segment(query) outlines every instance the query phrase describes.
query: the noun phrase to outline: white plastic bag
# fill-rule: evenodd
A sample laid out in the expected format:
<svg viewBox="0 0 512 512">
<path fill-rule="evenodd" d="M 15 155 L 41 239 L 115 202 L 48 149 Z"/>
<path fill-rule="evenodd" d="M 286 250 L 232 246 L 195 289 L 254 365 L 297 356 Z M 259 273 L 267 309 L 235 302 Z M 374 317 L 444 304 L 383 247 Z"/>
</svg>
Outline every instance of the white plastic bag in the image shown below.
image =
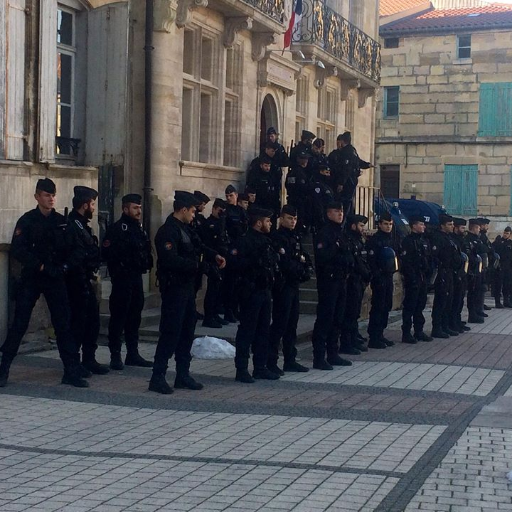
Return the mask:
<svg viewBox="0 0 512 512">
<path fill-rule="evenodd" d="M 201 359 L 227 359 L 234 358 L 235 354 L 235 347 L 225 340 L 216 338 L 215 337 L 205 336 L 206 337 L 195 338 L 191 351 L 192 356 Z"/>
</svg>

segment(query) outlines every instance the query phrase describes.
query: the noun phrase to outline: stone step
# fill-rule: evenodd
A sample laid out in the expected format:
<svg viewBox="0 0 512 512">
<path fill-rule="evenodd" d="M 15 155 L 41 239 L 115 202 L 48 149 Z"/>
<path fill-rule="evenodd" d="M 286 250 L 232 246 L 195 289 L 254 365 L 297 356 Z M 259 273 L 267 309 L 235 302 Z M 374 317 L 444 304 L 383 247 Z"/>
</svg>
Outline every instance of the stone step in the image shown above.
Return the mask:
<svg viewBox="0 0 512 512">
<path fill-rule="evenodd" d="M 301 300 L 300 305 L 300 314 L 303 315 L 316 315 L 317 301 L 305 301 Z"/>
<path fill-rule="evenodd" d="M 300 290 L 299 288 L 300 294 L 300 300 L 301 302 L 306 301 L 317 302 L 318 296 L 316 288 L 302 288 L 302 284 Z"/>
</svg>

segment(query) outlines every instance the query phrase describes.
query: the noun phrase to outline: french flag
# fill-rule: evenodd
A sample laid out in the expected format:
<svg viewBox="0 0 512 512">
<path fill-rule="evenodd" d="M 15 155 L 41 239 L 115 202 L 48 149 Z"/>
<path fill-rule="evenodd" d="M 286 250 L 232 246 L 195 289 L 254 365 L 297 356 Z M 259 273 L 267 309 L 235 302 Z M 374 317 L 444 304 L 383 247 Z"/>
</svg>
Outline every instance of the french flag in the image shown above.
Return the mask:
<svg viewBox="0 0 512 512">
<path fill-rule="evenodd" d="M 295 28 L 300 22 L 302 15 L 302 0 L 295 0 L 295 4 L 290 20 L 289 26 L 285 34 L 284 39 L 284 48 L 290 47 L 293 33 Z"/>
</svg>

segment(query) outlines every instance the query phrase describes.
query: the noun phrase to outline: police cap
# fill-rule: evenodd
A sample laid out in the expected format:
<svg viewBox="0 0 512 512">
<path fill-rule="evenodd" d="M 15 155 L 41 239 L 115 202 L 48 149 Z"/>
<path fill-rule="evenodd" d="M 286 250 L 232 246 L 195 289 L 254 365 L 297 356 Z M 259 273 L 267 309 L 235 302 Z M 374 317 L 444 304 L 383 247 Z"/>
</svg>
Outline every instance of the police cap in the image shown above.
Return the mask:
<svg viewBox="0 0 512 512">
<path fill-rule="evenodd" d="M 339 141 L 343 141 L 349 144 L 351 143 L 351 132 L 347 131 L 343 133 L 339 135 L 338 134 L 337 140 Z"/>
<path fill-rule="evenodd" d="M 319 138 L 317 138 L 312 144 L 318 148 L 320 148 L 325 145 L 325 141 L 323 139 Z"/>
<path fill-rule="evenodd" d="M 425 219 L 424 216 L 420 215 L 411 215 L 408 220 L 409 221 L 409 225 L 411 226 L 417 223 L 421 223 L 419 222 L 425 223 Z"/>
<path fill-rule="evenodd" d="M 179 210 L 183 208 L 190 208 L 194 206 L 200 206 L 201 202 L 195 195 L 189 192 L 185 191 L 176 191 L 174 198 L 174 209 Z"/>
<path fill-rule="evenodd" d="M 452 221 L 454 220 L 452 216 L 445 214 L 440 214 L 439 217 L 439 225 L 444 225 L 450 222 L 454 222 Z"/>
<path fill-rule="evenodd" d="M 74 186 L 74 199 L 85 202 L 91 200 L 96 200 L 98 193 L 96 190 L 89 187 L 83 186 Z"/>
<path fill-rule="evenodd" d="M 358 214 L 350 214 L 347 218 L 347 225 L 351 226 L 353 224 L 357 224 L 361 222 L 362 223 L 367 224 L 369 219 L 366 216 Z"/>
<path fill-rule="evenodd" d="M 231 184 L 227 186 L 225 190 L 225 194 L 237 193 L 237 189 L 232 185 Z"/>
<path fill-rule="evenodd" d="M 256 190 L 255 188 L 248 185 L 245 188 L 245 193 L 248 194 L 256 194 Z"/>
<path fill-rule="evenodd" d="M 294 206 L 290 205 L 284 205 L 281 210 L 281 215 L 289 215 L 295 217 L 297 216 L 297 210 Z"/>
<path fill-rule="evenodd" d="M 468 222 L 469 222 L 469 226 L 473 226 L 476 225 L 480 226 L 480 224 L 479 219 L 475 218 L 470 218 Z"/>
<path fill-rule="evenodd" d="M 509 226 L 507 226 L 504 230 L 504 232 L 512 233 L 510 232 L 512 232 L 512 228 Z"/>
<path fill-rule="evenodd" d="M 249 195 L 246 193 L 242 193 L 238 195 L 238 201 L 249 201 Z"/>
<path fill-rule="evenodd" d="M 274 127 L 271 127 L 267 129 L 267 135 L 271 135 L 273 134 L 278 135 L 278 133 Z"/>
<path fill-rule="evenodd" d="M 311 158 L 311 154 L 306 151 L 302 151 L 298 153 L 297 158 L 298 159 L 307 159 Z"/>
<path fill-rule="evenodd" d="M 249 217 L 253 219 L 265 218 L 269 218 L 273 216 L 273 211 L 271 210 L 266 209 L 258 207 L 254 207 L 247 211 L 249 212 L 248 213 Z"/>
<path fill-rule="evenodd" d="M 210 202 L 210 198 L 205 194 L 200 191 L 194 191 L 194 195 L 201 203 L 205 203 L 206 204 Z"/>
<path fill-rule="evenodd" d="M 329 202 L 325 207 L 326 210 L 343 210 L 343 203 L 340 201 L 333 200 Z"/>
<path fill-rule="evenodd" d="M 220 198 L 216 198 L 214 201 L 213 206 L 213 208 L 219 208 L 226 209 L 227 205 L 227 204 L 224 200 Z M 240 200 L 240 195 L 239 198 Z"/>
<path fill-rule="evenodd" d="M 128 194 L 122 197 L 122 204 L 135 203 L 133 204 L 141 205 L 142 203 L 142 196 L 138 194 Z"/>
<path fill-rule="evenodd" d="M 301 136 L 302 139 L 312 139 L 316 138 L 316 135 L 310 131 L 306 130 L 303 130 Z"/>
<path fill-rule="evenodd" d="M 39 179 L 36 185 L 36 192 L 39 191 L 43 191 L 52 194 L 56 194 L 56 186 L 54 182 L 50 179 L 49 178 L 45 178 L 43 179 Z"/>
<path fill-rule="evenodd" d="M 467 221 L 465 219 L 461 218 L 455 218 L 453 219 L 454 223 L 454 226 L 465 226 L 467 225 Z"/>
<path fill-rule="evenodd" d="M 481 226 L 490 224 L 490 220 L 486 218 L 478 218 L 477 220 L 478 222 Z"/>
<path fill-rule="evenodd" d="M 391 222 L 393 220 L 391 215 L 389 212 L 385 211 L 379 215 L 379 223 L 383 221 Z"/>
</svg>

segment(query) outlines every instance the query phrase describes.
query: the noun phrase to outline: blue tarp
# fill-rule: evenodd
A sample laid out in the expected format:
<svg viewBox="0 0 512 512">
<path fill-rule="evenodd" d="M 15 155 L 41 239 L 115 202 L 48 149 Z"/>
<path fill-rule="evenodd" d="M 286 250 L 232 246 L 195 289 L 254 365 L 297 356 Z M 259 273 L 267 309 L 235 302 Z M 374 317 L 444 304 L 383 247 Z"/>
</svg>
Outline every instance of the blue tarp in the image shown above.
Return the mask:
<svg viewBox="0 0 512 512">
<path fill-rule="evenodd" d="M 391 204 L 398 203 L 398 207 L 402 214 L 407 218 L 413 215 L 421 215 L 425 217 L 425 223 L 432 225 L 438 225 L 439 214 L 446 213 L 446 210 L 438 204 L 430 202 L 413 199 L 404 199 L 400 198 L 398 199 L 386 199 L 387 202 Z"/>
</svg>

